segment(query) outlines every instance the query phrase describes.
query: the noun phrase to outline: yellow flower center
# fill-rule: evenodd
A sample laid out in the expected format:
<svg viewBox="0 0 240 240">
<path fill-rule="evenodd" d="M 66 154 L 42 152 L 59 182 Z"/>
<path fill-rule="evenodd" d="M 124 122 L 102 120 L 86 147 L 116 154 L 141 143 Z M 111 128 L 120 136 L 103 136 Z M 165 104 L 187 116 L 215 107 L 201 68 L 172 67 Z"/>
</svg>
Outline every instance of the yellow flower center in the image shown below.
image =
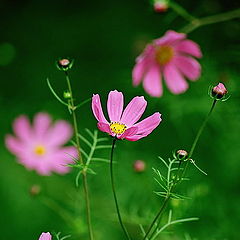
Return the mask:
<svg viewBox="0 0 240 240">
<path fill-rule="evenodd" d="M 118 134 L 123 134 L 125 132 L 127 127 L 125 127 L 127 126 L 118 122 L 111 122 L 110 124 L 110 128 L 113 133 Z"/>
<path fill-rule="evenodd" d="M 37 145 L 34 149 L 34 153 L 37 155 L 41 156 L 45 154 L 46 152 L 46 150 L 44 146 L 42 145 Z"/>
<path fill-rule="evenodd" d="M 160 46 L 156 48 L 155 58 L 157 62 L 161 65 L 164 65 L 171 61 L 174 55 L 174 49 L 170 46 Z"/>
</svg>

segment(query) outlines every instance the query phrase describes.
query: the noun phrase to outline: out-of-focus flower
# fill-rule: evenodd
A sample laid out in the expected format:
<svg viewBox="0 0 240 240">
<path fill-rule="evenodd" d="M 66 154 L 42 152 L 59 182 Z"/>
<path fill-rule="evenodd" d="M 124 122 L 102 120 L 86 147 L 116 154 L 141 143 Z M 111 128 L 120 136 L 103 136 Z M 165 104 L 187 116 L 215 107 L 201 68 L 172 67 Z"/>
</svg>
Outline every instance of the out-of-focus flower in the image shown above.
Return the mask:
<svg viewBox="0 0 240 240">
<path fill-rule="evenodd" d="M 135 65 L 132 73 L 133 85 L 136 86 L 143 82 L 143 86 L 146 92 L 150 95 L 156 97 L 161 97 L 163 92 L 162 85 L 162 75 L 164 78 L 167 86 L 172 93 L 177 94 L 185 92 L 188 88 L 188 84 L 184 77 L 186 77 L 193 81 L 199 78 L 201 71 L 201 65 L 192 57 L 201 58 L 202 54 L 198 44 L 190 40 L 186 39 L 186 34 L 180 33 L 170 30 L 169 29 L 163 37 L 155 40 L 150 44 L 148 44 L 143 52 L 136 60 L 136 65 Z"/>
<path fill-rule="evenodd" d="M 29 121 L 26 116 L 21 116 L 16 119 L 13 124 L 14 132 L 16 136 L 8 135 L 6 137 L 6 145 L 9 150 L 10 151 L 17 156 L 18 161 L 27 168 L 36 170 L 40 175 L 49 175 L 53 172 L 64 174 L 71 170 L 65 165 L 73 162 L 73 158 L 77 156 L 77 152 L 75 148 L 71 146 L 63 147 L 63 145 L 71 138 L 72 134 L 72 128 L 70 124 L 65 121 L 61 120 L 57 121 L 54 125 L 50 125 L 52 121 L 50 116 L 45 113 L 38 113 L 34 119 L 33 126 L 31 126 Z"/>
<path fill-rule="evenodd" d="M 168 5 L 168 0 L 154 0 L 153 4 L 154 10 L 154 11 L 159 13 L 166 12 L 169 6 Z"/>
<path fill-rule="evenodd" d="M 219 84 L 214 87 L 213 86 L 212 93 L 212 97 L 218 99 L 222 99 L 228 92 L 226 88 L 223 83 L 219 83 Z"/>
<path fill-rule="evenodd" d="M 133 168 L 135 172 L 144 172 L 145 168 L 146 168 L 146 165 L 144 161 L 140 160 L 136 160 L 133 165 Z"/>
<path fill-rule="evenodd" d="M 73 65 L 74 61 L 73 59 L 67 58 L 61 58 L 63 59 L 59 59 L 56 63 L 57 67 L 60 71 L 67 71 L 71 69 Z"/>
<path fill-rule="evenodd" d="M 161 120 L 161 114 L 157 112 L 145 119 L 138 123 L 136 123 L 141 117 L 145 110 L 147 103 L 143 96 L 139 97 L 134 97 L 127 106 L 123 112 L 124 101 L 122 92 L 119 92 L 116 90 L 110 92 L 108 96 L 107 107 L 110 122 L 107 121 L 103 113 L 100 98 L 98 94 L 92 96 L 92 110 L 95 117 L 98 121 L 98 127 L 100 131 L 106 132 L 110 135 L 119 139 L 126 139 L 130 141 L 136 141 L 148 135 L 160 124 Z"/>
<path fill-rule="evenodd" d="M 49 232 L 45 233 L 44 232 L 40 235 L 39 240 L 51 240 L 52 238 L 51 234 Z"/>
</svg>

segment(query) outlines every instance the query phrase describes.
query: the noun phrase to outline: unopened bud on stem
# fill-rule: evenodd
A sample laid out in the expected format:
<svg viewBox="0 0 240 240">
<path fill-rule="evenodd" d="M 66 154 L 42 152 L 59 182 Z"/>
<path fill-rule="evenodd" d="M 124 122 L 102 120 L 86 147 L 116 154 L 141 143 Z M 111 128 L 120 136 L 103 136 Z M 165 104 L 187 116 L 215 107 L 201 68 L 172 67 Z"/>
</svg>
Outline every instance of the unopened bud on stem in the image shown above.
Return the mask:
<svg viewBox="0 0 240 240">
<path fill-rule="evenodd" d="M 186 158 L 188 154 L 188 152 L 184 150 L 179 150 L 175 153 L 177 153 L 177 158 L 180 160 L 182 160 Z"/>
<path fill-rule="evenodd" d="M 224 98 L 228 92 L 226 88 L 223 83 L 219 83 L 219 84 L 212 88 L 212 92 L 211 93 L 212 97 L 218 100 Z"/>
<path fill-rule="evenodd" d="M 56 64 L 58 69 L 61 71 L 67 71 L 71 69 L 73 65 L 73 61 L 74 63 L 73 59 L 67 58 L 62 58 L 58 60 Z"/>
</svg>

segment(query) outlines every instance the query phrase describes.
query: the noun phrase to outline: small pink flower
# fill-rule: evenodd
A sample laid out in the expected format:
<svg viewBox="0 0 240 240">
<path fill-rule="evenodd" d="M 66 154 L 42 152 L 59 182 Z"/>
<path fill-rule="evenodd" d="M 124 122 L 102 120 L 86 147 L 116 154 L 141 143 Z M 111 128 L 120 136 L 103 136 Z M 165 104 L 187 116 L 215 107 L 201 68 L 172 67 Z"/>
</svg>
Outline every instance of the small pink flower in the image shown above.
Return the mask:
<svg viewBox="0 0 240 240">
<path fill-rule="evenodd" d="M 138 123 L 136 123 L 141 117 L 145 110 L 147 103 L 144 97 L 134 97 L 127 106 L 123 112 L 124 101 L 122 92 L 119 92 L 116 90 L 110 92 L 108 96 L 107 107 L 110 122 L 107 121 L 103 113 L 100 98 L 98 94 L 92 96 L 92 110 L 95 117 L 98 121 L 98 127 L 100 131 L 106 132 L 110 135 L 119 139 L 126 139 L 130 141 L 136 141 L 148 135 L 160 124 L 161 120 L 161 114 L 157 112 L 145 119 Z"/>
<path fill-rule="evenodd" d="M 188 84 L 184 77 L 186 77 L 193 81 L 199 78 L 201 71 L 201 65 L 192 57 L 201 58 L 202 54 L 198 44 L 190 40 L 186 39 L 186 35 L 182 33 L 178 33 L 174 31 L 170 30 L 161 38 L 154 40 L 152 44 L 148 44 L 143 52 L 136 60 L 136 64 L 132 73 L 134 87 L 138 85 L 143 81 L 143 87 L 148 94 L 154 97 L 161 97 L 163 92 L 162 85 L 162 74 L 167 86 L 172 93 L 177 94 L 185 92 L 188 88 Z"/>
<path fill-rule="evenodd" d="M 46 233 L 42 233 L 39 239 L 40 240 L 51 240 L 52 238 L 51 234 L 48 232 Z"/>
<path fill-rule="evenodd" d="M 70 168 L 65 166 L 65 165 L 73 162 L 72 158 L 77 156 L 77 152 L 75 148 L 71 146 L 67 147 L 62 146 L 71 138 L 72 134 L 72 128 L 70 124 L 62 120 L 56 121 L 55 125 L 51 125 L 52 120 L 48 114 L 44 113 L 38 113 L 35 117 L 33 122 L 33 126 L 31 126 L 29 121 L 26 116 L 21 116 L 16 119 L 13 124 L 14 132 L 16 136 L 8 135 L 6 137 L 6 145 L 10 152 L 11 152 L 17 156 L 19 162 L 27 168 L 36 170 L 40 175 L 50 175 L 52 171 L 62 174 L 69 172 Z"/>
</svg>

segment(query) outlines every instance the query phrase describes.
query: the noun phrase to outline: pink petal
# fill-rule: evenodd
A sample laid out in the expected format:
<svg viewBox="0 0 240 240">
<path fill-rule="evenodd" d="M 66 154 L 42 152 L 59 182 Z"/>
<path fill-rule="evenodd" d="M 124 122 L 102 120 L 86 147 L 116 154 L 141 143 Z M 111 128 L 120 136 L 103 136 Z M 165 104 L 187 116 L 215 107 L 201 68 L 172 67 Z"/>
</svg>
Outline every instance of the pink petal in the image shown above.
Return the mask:
<svg viewBox="0 0 240 240">
<path fill-rule="evenodd" d="M 200 48 L 198 44 L 190 40 L 182 40 L 184 41 L 180 41 L 175 47 L 175 50 L 183 53 L 191 55 L 195 57 L 200 58 L 202 57 L 202 54 Z"/>
<path fill-rule="evenodd" d="M 110 128 L 109 124 L 103 123 L 104 122 L 99 122 L 97 125 L 100 131 L 108 133 L 111 135 L 112 134 Z"/>
<path fill-rule="evenodd" d="M 184 92 L 187 90 L 188 86 L 187 82 L 186 81 L 173 64 L 169 64 L 164 67 L 164 75 L 166 83 L 171 92 L 175 94 L 179 94 Z"/>
<path fill-rule="evenodd" d="M 21 156 L 17 159 L 19 162 L 20 163 L 26 168 L 30 170 L 36 169 L 35 170 L 39 167 L 38 166 L 39 162 L 38 164 L 39 159 L 38 158 L 37 160 L 35 156 L 30 156 L 30 154 L 26 154 L 26 156 Z"/>
<path fill-rule="evenodd" d="M 161 78 L 160 67 L 155 63 L 152 64 L 152 65 L 146 73 L 143 82 L 143 86 L 146 92 L 150 95 L 154 97 L 160 97 L 162 94 L 162 87 Z"/>
<path fill-rule="evenodd" d="M 10 135 L 7 135 L 5 139 L 5 143 L 7 148 L 8 148 L 8 150 L 12 152 L 12 153 L 17 155 L 23 153 L 24 149 L 23 145 L 19 140 L 14 137 Z"/>
<path fill-rule="evenodd" d="M 123 139 L 127 137 L 135 135 L 137 133 L 138 129 L 137 127 L 133 127 L 129 128 L 118 138 Z"/>
<path fill-rule="evenodd" d="M 159 125 L 162 120 L 161 118 L 161 114 L 157 112 L 145 119 L 138 123 L 133 126 L 138 128 L 138 129 L 137 133 L 134 136 L 126 137 L 126 139 L 132 141 L 136 141 L 142 138 L 147 136 L 148 135 Z"/>
<path fill-rule="evenodd" d="M 186 34 L 182 33 L 179 33 L 172 30 L 170 30 L 166 32 L 164 36 L 158 39 L 154 40 L 154 43 L 158 45 L 171 45 L 178 41 L 182 40 L 186 38 Z"/>
<path fill-rule="evenodd" d="M 58 150 L 51 156 L 51 161 L 52 171 L 54 171 L 60 174 L 64 174 L 69 172 L 70 171 L 70 167 L 67 167 L 66 165 L 74 162 L 74 159 L 76 159 L 78 154 L 77 151 L 78 150 L 74 147 L 70 146 L 71 147 L 65 147 Z"/>
<path fill-rule="evenodd" d="M 174 58 L 174 62 L 180 72 L 182 72 L 187 78 L 191 80 L 195 80 L 199 78 L 201 73 L 201 67 L 199 63 L 194 59 L 190 57 L 182 56 L 177 56 Z"/>
<path fill-rule="evenodd" d="M 107 120 L 106 120 L 102 110 L 101 101 L 99 96 L 97 93 L 96 95 L 94 94 L 92 98 L 92 110 L 94 115 L 96 119 L 100 122 L 108 123 Z"/>
<path fill-rule="evenodd" d="M 158 112 L 157 112 L 152 115 L 148 117 L 133 126 L 138 128 L 137 134 L 148 134 L 152 132 L 160 123 L 162 121 L 161 116 L 162 115 Z"/>
<path fill-rule="evenodd" d="M 144 58 L 142 58 L 138 60 L 135 65 L 132 72 L 133 85 L 135 86 L 139 85 L 144 75 L 146 68 L 146 59 Z"/>
<path fill-rule="evenodd" d="M 40 240 L 51 240 L 52 238 L 51 234 L 48 232 L 46 233 L 42 233 L 39 239 Z"/>
<path fill-rule="evenodd" d="M 131 127 L 134 123 L 138 121 L 144 112 L 147 105 L 147 103 L 143 96 L 141 97 L 134 97 L 127 106 L 124 111 L 121 119 L 120 122 L 124 124 L 128 127 Z"/>
<path fill-rule="evenodd" d="M 21 163 L 26 167 L 30 169 L 34 169 L 40 175 L 46 176 L 50 176 L 52 171 L 52 166 L 51 162 L 47 156 L 43 157 L 36 157 L 31 159 L 27 157 L 22 159 L 21 158 Z"/>
<path fill-rule="evenodd" d="M 51 123 L 51 119 L 49 115 L 45 113 L 39 113 L 35 116 L 34 120 L 33 129 L 34 129 L 34 133 L 37 138 L 41 138 L 45 135 L 48 130 Z"/>
<path fill-rule="evenodd" d="M 13 126 L 14 131 L 17 136 L 18 137 L 22 140 L 27 142 L 31 141 L 32 133 L 31 127 L 28 118 L 25 116 L 20 116 L 14 121 Z"/>
<path fill-rule="evenodd" d="M 49 145 L 54 146 L 58 145 L 62 145 L 68 142 L 68 140 L 72 137 L 73 133 L 73 130 L 71 126 L 68 122 L 62 120 L 58 120 L 54 125 L 54 126 L 49 129 L 48 134 L 45 139 L 45 140 Z"/>
<path fill-rule="evenodd" d="M 122 114 L 123 108 L 123 103 L 124 101 L 122 92 L 117 92 L 119 91 L 115 90 L 110 92 L 108 96 L 107 106 L 108 112 L 109 117 L 111 122 L 119 122 L 120 119 Z"/>
</svg>

